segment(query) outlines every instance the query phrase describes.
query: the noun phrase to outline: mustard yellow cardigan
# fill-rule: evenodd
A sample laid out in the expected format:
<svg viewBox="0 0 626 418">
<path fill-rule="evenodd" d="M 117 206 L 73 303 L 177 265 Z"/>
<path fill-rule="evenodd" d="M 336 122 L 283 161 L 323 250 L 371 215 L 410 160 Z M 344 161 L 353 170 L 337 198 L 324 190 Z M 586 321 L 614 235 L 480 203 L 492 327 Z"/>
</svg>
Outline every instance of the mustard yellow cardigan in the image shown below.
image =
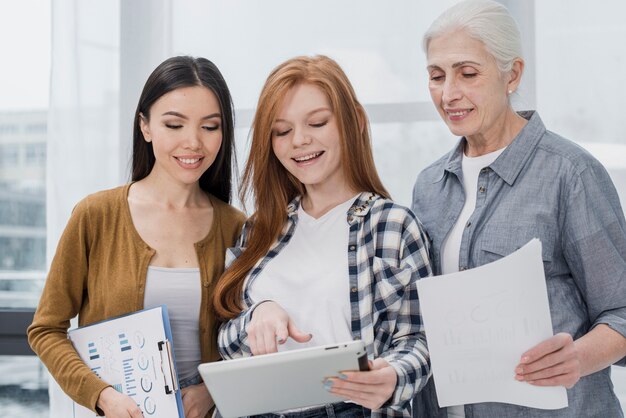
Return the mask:
<svg viewBox="0 0 626 418">
<path fill-rule="evenodd" d="M 133 225 L 127 199 L 130 184 L 96 193 L 85 198 L 75 207 L 58 245 L 33 322 L 28 330 L 29 343 L 61 387 L 74 401 L 95 411 L 97 399 L 101 391 L 109 385 L 98 378 L 78 356 L 67 336 L 70 320 L 78 314 L 79 326 L 85 325 L 142 309 L 148 265 L 155 251 L 143 242 Z M 233 246 L 241 231 L 245 218 L 243 213 L 209 194 L 214 210 L 213 228 L 204 239 L 194 244 L 200 266 L 202 293 L 199 323 L 202 363 L 219 359 L 216 341 L 217 323 L 209 307 L 213 286 L 223 271 L 226 248 Z"/>
</svg>

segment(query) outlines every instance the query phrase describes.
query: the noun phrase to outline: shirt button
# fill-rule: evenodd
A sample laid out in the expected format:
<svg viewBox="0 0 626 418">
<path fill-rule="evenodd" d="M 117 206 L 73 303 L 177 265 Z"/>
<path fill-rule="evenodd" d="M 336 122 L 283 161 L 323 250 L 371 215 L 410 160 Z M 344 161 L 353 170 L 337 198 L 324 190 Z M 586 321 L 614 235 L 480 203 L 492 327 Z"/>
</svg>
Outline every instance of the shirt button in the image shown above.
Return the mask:
<svg viewBox="0 0 626 418">
<path fill-rule="evenodd" d="M 351 290 L 352 293 L 355 293 L 359 290 L 355 287 L 352 287 Z"/>
<path fill-rule="evenodd" d="M 481 169 L 480 173 L 481 172 L 482 173 L 486 173 L 488 170 L 488 168 L 484 167 L 486 168 Z"/>
<path fill-rule="evenodd" d="M 349 251 L 354 251 L 356 250 L 356 246 L 354 245 L 350 245 L 349 247 Z"/>
<path fill-rule="evenodd" d="M 470 222 L 468 222 L 466 225 L 467 229 L 468 228 L 473 224 Z"/>
<path fill-rule="evenodd" d="M 479 192 L 484 193 L 486 191 L 485 187 L 481 186 L 479 188 Z"/>
</svg>

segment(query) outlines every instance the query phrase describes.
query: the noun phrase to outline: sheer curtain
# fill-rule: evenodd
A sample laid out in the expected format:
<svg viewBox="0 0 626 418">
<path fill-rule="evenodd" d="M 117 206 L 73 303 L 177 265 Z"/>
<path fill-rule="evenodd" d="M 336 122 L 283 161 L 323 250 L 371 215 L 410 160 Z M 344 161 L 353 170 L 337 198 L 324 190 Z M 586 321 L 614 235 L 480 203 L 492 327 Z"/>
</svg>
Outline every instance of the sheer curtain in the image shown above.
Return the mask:
<svg viewBox="0 0 626 418">
<path fill-rule="evenodd" d="M 151 71 L 170 54 L 170 25 L 172 0 L 137 0 L 132 2 L 87 0 L 52 0 L 52 42 L 51 85 L 48 125 L 47 166 L 47 256 L 49 265 L 54 254 L 58 240 L 76 203 L 90 193 L 117 186 L 129 181 L 132 144 L 132 123 L 135 107 L 143 85 Z M 71 402 L 51 378 L 50 387 L 50 418 L 66 418 L 73 415 Z"/>
<path fill-rule="evenodd" d="M 124 181 L 119 165 L 127 163 L 118 159 L 120 144 L 131 137 L 119 138 L 119 2 L 113 1 L 104 2 L 92 0 L 53 0 L 52 5 L 52 34 L 51 87 L 48 122 L 47 165 L 47 257 L 49 265 L 61 234 L 75 204 L 83 197 L 98 190 L 112 187 Z M 65 418 L 73 416 L 72 403 L 51 378 L 50 389 L 50 418 Z"/>
<path fill-rule="evenodd" d="M 97 190 L 111 187 L 121 182 L 119 154 L 120 143 L 119 128 L 119 3 L 90 0 L 55 0 L 52 4 L 52 52 L 47 154 L 47 213 L 48 261 L 53 256 L 56 245 L 73 207 L 82 197 Z"/>
</svg>

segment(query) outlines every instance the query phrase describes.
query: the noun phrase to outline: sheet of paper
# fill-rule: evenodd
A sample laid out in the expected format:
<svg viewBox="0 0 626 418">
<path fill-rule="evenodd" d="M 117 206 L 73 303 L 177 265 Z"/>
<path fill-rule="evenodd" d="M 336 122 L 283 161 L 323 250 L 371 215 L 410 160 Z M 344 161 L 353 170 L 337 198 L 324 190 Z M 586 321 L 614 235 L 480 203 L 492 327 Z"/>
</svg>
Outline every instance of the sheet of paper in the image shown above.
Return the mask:
<svg viewBox="0 0 626 418">
<path fill-rule="evenodd" d="M 533 239 L 523 247 L 508 256 L 489 264 L 471 270 L 419 280 L 417 284 L 431 359 L 435 386 L 440 407 L 483 402 L 501 402 L 543 409 L 558 409 L 568 406 L 566 390 L 562 387 L 537 387 L 514 379 L 514 370 L 524 352 L 553 335 L 541 253 L 541 242 L 537 239 Z"/>
<path fill-rule="evenodd" d="M 69 337 L 80 356 L 96 375 L 111 385 L 115 390 L 133 397 L 145 417 L 162 418 L 179 417 L 178 394 L 170 390 L 172 384 L 171 373 L 168 377 L 169 361 L 162 342 L 167 339 L 166 333 L 169 333 L 169 321 L 165 322 L 163 308 L 158 307 L 69 331 Z M 74 418 L 97 417 L 92 411 L 78 404 L 74 404 Z"/>
</svg>

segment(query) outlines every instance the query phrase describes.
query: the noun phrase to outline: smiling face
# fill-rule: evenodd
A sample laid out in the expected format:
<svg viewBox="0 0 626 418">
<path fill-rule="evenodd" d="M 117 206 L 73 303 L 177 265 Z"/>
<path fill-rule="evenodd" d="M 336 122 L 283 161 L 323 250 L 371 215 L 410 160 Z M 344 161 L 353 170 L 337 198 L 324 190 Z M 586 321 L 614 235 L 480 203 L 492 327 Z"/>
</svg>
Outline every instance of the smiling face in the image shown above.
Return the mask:
<svg viewBox="0 0 626 418">
<path fill-rule="evenodd" d="M 519 83 L 518 69 L 521 64 L 517 62 L 510 73 L 503 74 L 499 69 L 493 56 L 488 53 L 483 43 L 471 37 L 462 29 L 433 38 L 429 43 L 427 53 L 429 80 L 429 88 L 432 100 L 441 116 L 453 134 L 465 137 L 469 140 L 481 140 L 492 141 L 492 138 L 497 138 L 505 127 L 507 120 L 513 113 L 508 100 L 508 91 L 514 91 Z"/>
<path fill-rule="evenodd" d="M 314 85 L 306 83 L 296 85 L 289 90 L 279 108 L 272 130 L 272 148 L 274 153 L 283 166 L 309 190 L 318 187 L 330 190 L 336 188 L 342 190 L 346 187 L 344 173 L 342 168 L 341 141 L 336 119 L 328 99 L 322 90 Z"/>
<path fill-rule="evenodd" d="M 141 130 L 146 141 L 151 142 L 156 160 L 150 175 L 159 178 L 167 178 L 186 185 L 197 183 L 201 176 L 213 163 L 220 148 L 222 140 L 221 114 L 219 103 L 214 93 L 205 87 L 199 86 L 174 89 L 161 97 L 150 107 L 150 120 L 142 117 L 140 121 Z"/>
</svg>

